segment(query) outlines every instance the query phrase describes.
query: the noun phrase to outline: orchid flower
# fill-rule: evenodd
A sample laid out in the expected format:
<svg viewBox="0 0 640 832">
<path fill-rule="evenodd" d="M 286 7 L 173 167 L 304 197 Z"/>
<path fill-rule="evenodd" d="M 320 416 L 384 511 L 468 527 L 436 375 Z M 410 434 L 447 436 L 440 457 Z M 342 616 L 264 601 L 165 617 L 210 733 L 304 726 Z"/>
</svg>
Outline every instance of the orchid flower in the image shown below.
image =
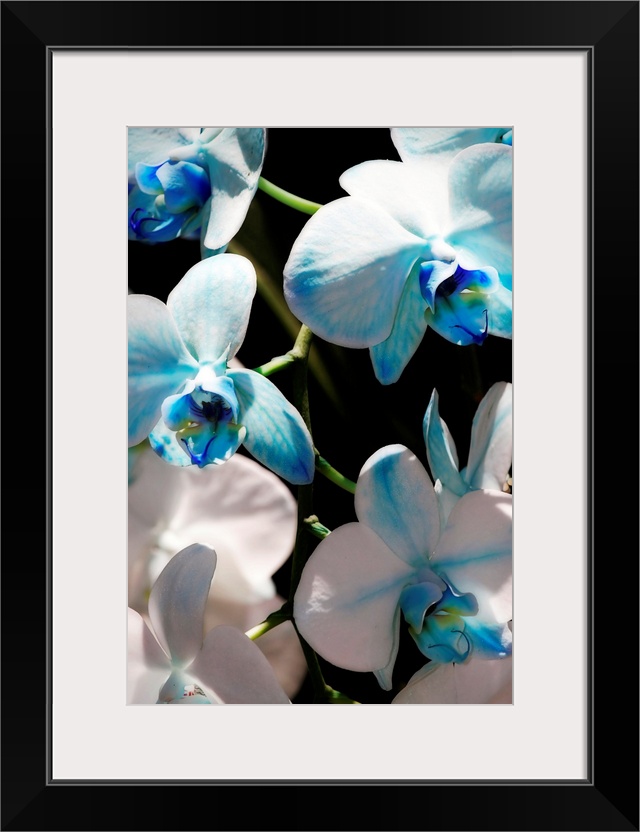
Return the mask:
<svg viewBox="0 0 640 832">
<path fill-rule="evenodd" d="M 216 627 L 203 639 L 204 611 L 216 565 L 216 552 L 205 546 L 193 543 L 171 559 L 158 578 L 150 594 L 148 610 L 152 631 L 138 613 L 129 608 L 127 698 L 128 704 L 234 704 L 289 703 L 289 699 L 279 685 L 268 662 L 256 645 L 240 631 L 230 627 Z"/>
<path fill-rule="evenodd" d="M 354 348 L 369 348 L 376 377 L 383 385 L 397 381 L 430 326 L 455 345 L 483 344 L 488 334 L 511 338 L 512 206 L 512 148 L 500 140 L 506 129 L 457 130 L 434 128 L 392 129 L 392 137 L 403 161 L 373 160 L 352 167 L 340 177 L 340 184 L 350 195 L 324 205 L 311 217 L 294 243 L 284 271 L 284 293 L 292 312 L 318 335 L 331 343 Z"/>
<path fill-rule="evenodd" d="M 189 237 L 200 231 L 203 248 L 214 252 L 223 250 L 242 225 L 256 190 L 264 159 L 266 132 L 264 128 L 178 128 L 138 127 L 129 129 L 128 140 L 129 195 L 128 200 L 128 230 L 130 239 L 152 243 L 172 240 L 179 236 Z"/>
<path fill-rule="evenodd" d="M 317 653 L 336 666 L 356 671 L 373 671 L 382 688 L 390 691 L 394 664 L 397 655 L 401 612 L 419 649 L 424 656 L 437 664 L 463 664 L 469 661 L 503 659 L 511 654 L 512 568 L 511 495 L 483 489 L 465 494 L 455 506 L 441 531 L 437 497 L 428 474 L 414 455 L 403 445 L 389 445 L 372 454 L 360 473 L 355 494 L 356 521 L 339 527 L 322 540 L 306 564 L 294 600 L 294 616 L 299 632 Z"/>
<path fill-rule="evenodd" d="M 503 659 L 479 661 L 473 661 L 463 664 L 443 664 L 431 662 L 414 674 L 402 691 L 393 699 L 392 704 L 512 704 L 512 656 Z"/>
<path fill-rule="evenodd" d="M 205 609 L 205 629 L 225 623 L 246 632 L 282 606 L 284 600 L 277 595 L 272 576 L 287 560 L 293 549 L 297 524 L 297 506 L 291 492 L 278 477 L 248 458 L 236 453 L 224 466 L 178 468 L 165 464 L 145 443 L 137 454 L 136 475 L 128 490 L 128 524 L 129 606 L 141 613 L 146 611 L 148 594 L 159 574 L 176 552 L 196 539 L 217 552 L 217 568 Z M 292 622 L 284 622 L 255 641 L 270 662 L 282 687 L 290 698 L 296 694 L 306 674 L 306 664 Z"/>
<path fill-rule="evenodd" d="M 299 413 L 270 380 L 251 370 L 227 367 L 243 342 L 256 289 L 256 273 L 250 261 L 238 255 L 220 254 L 201 261 L 191 268 L 170 294 L 166 305 L 152 296 L 132 294 L 128 296 L 129 410 L 129 447 L 136 445 L 148 436 L 153 449 L 167 462 L 178 466 L 220 464 L 229 459 L 241 444 L 258 460 L 291 483 L 310 483 L 313 477 L 315 459 L 311 437 Z"/>
<path fill-rule="evenodd" d="M 455 442 L 446 424 L 438 413 L 438 392 L 434 389 L 422 423 L 429 465 L 436 484 L 442 515 L 445 520 L 459 498 L 470 491 L 477 489 L 503 490 L 512 462 L 512 384 L 505 382 L 498 382 L 491 387 L 478 406 L 472 425 L 468 462 L 467 466 L 460 470 Z"/>
</svg>

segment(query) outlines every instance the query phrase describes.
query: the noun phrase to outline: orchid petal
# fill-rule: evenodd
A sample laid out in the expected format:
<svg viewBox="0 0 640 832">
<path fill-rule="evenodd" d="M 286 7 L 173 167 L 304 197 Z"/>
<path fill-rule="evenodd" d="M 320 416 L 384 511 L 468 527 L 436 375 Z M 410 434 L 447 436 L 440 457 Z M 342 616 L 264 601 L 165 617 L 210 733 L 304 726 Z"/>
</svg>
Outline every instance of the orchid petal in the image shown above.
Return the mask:
<svg viewBox="0 0 640 832">
<path fill-rule="evenodd" d="M 185 224 L 193 220 L 197 214 L 196 208 L 179 215 L 170 213 L 166 208 L 163 195 L 159 196 L 144 194 L 136 185 L 128 194 L 128 239 L 146 242 L 151 244 L 170 241 L 179 236 Z"/>
<path fill-rule="evenodd" d="M 471 488 L 501 490 L 506 480 L 512 461 L 512 385 L 506 382 L 498 382 L 491 387 L 479 405 L 473 420 L 468 463 L 465 470 L 464 478 Z"/>
<path fill-rule="evenodd" d="M 169 429 L 161 416 L 151 431 L 148 438 L 150 445 L 154 452 L 166 462 L 173 466 L 184 467 L 193 465 L 191 458 L 183 444 L 177 439 L 175 431 Z"/>
<path fill-rule="evenodd" d="M 393 700 L 392 704 L 512 704 L 512 658 L 503 659 L 490 661 L 469 661 L 463 664 L 442 664 L 431 662 L 415 674 L 406 686 Z"/>
<path fill-rule="evenodd" d="M 193 659 L 202 645 L 204 612 L 216 563 L 216 554 L 212 549 L 196 543 L 182 550 L 171 559 L 152 588 L 149 599 L 149 616 L 159 642 L 171 657 L 173 666 L 184 666 Z"/>
<path fill-rule="evenodd" d="M 421 294 L 418 276 L 420 265 L 416 264 L 407 280 L 401 297 L 393 327 L 388 338 L 379 344 L 370 347 L 370 354 L 376 377 L 381 384 L 390 384 L 397 381 L 408 363 L 413 356 L 421 342 L 427 327 L 424 314 L 425 304 Z"/>
<path fill-rule="evenodd" d="M 161 464 L 157 466 L 167 470 L 181 483 L 181 499 L 171 516 L 167 531 L 188 543 L 194 539 L 215 548 L 218 558 L 211 594 L 212 599 L 251 603 L 274 597 L 274 588 L 271 577 L 287 559 L 293 550 L 297 525 L 296 503 L 290 491 L 279 478 L 251 459 L 236 454 L 224 465 L 199 469 L 193 465 L 186 472 Z M 245 623 L 244 630 L 258 623 L 260 619 Z"/>
<path fill-rule="evenodd" d="M 137 163 L 135 167 L 135 178 L 139 188 L 145 195 L 151 195 L 156 196 L 162 194 L 163 190 L 163 186 L 157 175 L 158 171 L 165 162 L 155 165 L 151 165 L 143 163 Z"/>
<path fill-rule="evenodd" d="M 483 127 L 481 128 L 415 127 L 413 128 L 391 128 L 391 135 L 392 140 L 403 162 L 419 163 L 432 162 L 436 159 L 448 163 L 462 150 L 475 144 L 497 142 L 508 129 L 504 127 L 500 128 Z"/>
<path fill-rule="evenodd" d="M 307 673 L 307 666 L 297 633 L 291 621 L 285 621 L 262 635 L 254 642 L 269 661 L 278 681 L 289 698 L 293 697 L 298 692 Z M 205 617 L 205 631 L 221 625 L 229 625 L 244 632 L 263 622 L 268 615 L 281 609 L 285 599 L 277 595 L 255 603 L 244 603 L 230 600 L 215 593 L 220 581 L 219 569 L 225 562 L 224 552 L 219 558 L 209 603 Z"/>
<path fill-rule="evenodd" d="M 341 187 L 353 197 L 373 202 L 387 213 L 406 230 L 419 237 L 425 239 L 439 234 L 448 215 L 448 195 L 445 189 L 440 200 L 435 194 L 433 181 L 420 175 L 421 171 L 401 162 L 385 160 L 373 160 L 359 164 L 343 173 L 339 180 Z"/>
<path fill-rule="evenodd" d="M 512 500 L 511 495 L 495 491 L 472 491 L 462 497 L 454 507 L 431 561 L 432 568 L 463 592 L 474 593 L 480 609 L 474 621 L 490 624 L 506 624 L 512 617 L 512 525 L 511 516 Z"/>
<path fill-rule="evenodd" d="M 156 178 L 161 183 L 164 194 L 167 210 L 173 213 L 181 213 L 192 207 L 200 208 L 207 200 L 210 194 L 210 186 L 207 174 L 200 166 L 189 162 L 168 162 L 157 169 Z"/>
<path fill-rule="evenodd" d="M 482 614 L 476 617 L 465 618 L 465 631 L 472 643 L 471 658 L 484 661 L 489 660 L 501 659 L 512 654 L 512 633 L 507 622 L 499 623 L 490 622 Z"/>
<path fill-rule="evenodd" d="M 220 626 L 209 632 L 200 651 L 187 671 L 213 691 L 222 703 L 231 704 L 290 704 L 289 700 L 279 684 L 269 663 L 257 646 L 244 633 L 232 627 Z"/>
<path fill-rule="evenodd" d="M 375 677 L 379 685 L 383 690 L 388 691 L 392 689 L 393 685 L 393 672 L 399 649 L 400 633 L 400 609 L 399 606 L 396 610 L 392 626 L 393 640 L 389 661 L 385 667 L 373 671 Z"/>
<path fill-rule="evenodd" d="M 399 559 L 416 567 L 425 567 L 430 553 L 435 550 L 440 530 L 437 500 L 432 483 L 422 464 L 407 448 L 401 445 L 389 445 L 377 451 L 367 460 L 360 473 L 357 484 L 355 498 L 355 508 L 358 519 L 378 535 Z"/>
<path fill-rule="evenodd" d="M 193 140 L 188 134 L 188 128 L 162 127 L 129 127 L 128 132 L 128 160 L 129 176 L 133 175 L 137 163 L 145 163 L 149 165 L 157 165 L 163 163 L 177 147 L 190 144 Z"/>
<path fill-rule="evenodd" d="M 128 374 L 129 446 L 136 445 L 148 435 L 158 418 L 163 400 L 169 395 L 176 393 L 190 376 L 196 375 L 197 364 L 186 348 L 165 305 L 149 295 L 128 295 Z"/>
<path fill-rule="evenodd" d="M 285 297 L 293 313 L 319 336 L 330 342 L 344 346 L 360 348 L 372 346 L 386 339 L 390 335 L 406 279 L 424 247 L 424 241 L 404 229 L 381 208 L 369 201 L 348 197 L 326 204 L 311 217 L 294 243 L 284 271 L 285 278 L 284 287 Z"/>
<path fill-rule="evenodd" d="M 151 704 L 156 702 L 160 689 L 170 673 L 170 661 L 140 615 L 130 608 L 128 614 L 127 637 L 127 704 Z"/>
<path fill-rule="evenodd" d="M 208 156 L 209 175 L 211 186 L 211 209 L 204 239 L 204 244 L 206 248 L 215 250 L 225 246 L 237 232 L 243 223 L 257 187 L 265 152 L 265 136 L 266 132 L 264 128 L 225 128 L 208 144 L 203 144 Z"/>
<path fill-rule="evenodd" d="M 294 484 L 306 484 L 313 480 L 315 461 L 312 439 L 299 413 L 288 401 L 277 387 L 267 378 L 250 370 L 238 369 L 228 371 L 227 376 L 233 380 L 240 407 L 240 421 L 247 430 L 244 445 L 253 456 L 280 476 Z"/>
<path fill-rule="evenodd" d="M 488 300 L 489 330 L 492 335 L 512 339 L 512 293 L 508 288 L 502 287 L 492 294 Z"/>
<path fill-rule="evenodd" d="M 423 424 L 423 431 L 429 465 L 434 479 L 439 479 L 444 486 L 458 496 L 465 494 L 468 489 L 466 484 L 459 472 L 459 465 L 456 447 L 452 436 L 446 424 L 439 414 L 438 407 L 439 399 L 438 392 L 434 389 L 425 413 Z"/>
<path fill-rule="evenodd" d="M 228 350 L 228 358 L 234 356 L 243 342 L 248 324 L 252 301 L 256 291 L 257 281 L 254 267 L 248 259 L 238 255 L 222 254 L 201 261 L 191 268 L 169 295 L 167 305 L 187 346 L 200 362 L 215 362 Z"/>
<path fill-rule="evenodd" d="M 512 147 L 502 144 L 484 144 L 471 147 L 458 154 L 451 164 L 449 176 L 452 219 L 452 227 L 445 239 L 454 246 L 469 250 L 477 259 L 473 265 L 464 264 L 466 268 L 491 266 L 497 270 L 502 281 L 510 280 L 512 269 Z"/>
<path fill-rule="evenodd" d="M 395 624 L 400 594 L 413 577 L 414 570 L 396 556 L 375 532 L 362 523 L 349 523 L 338 528 L 321 541 L 304 568 L 294 600 L 294 618 L 299 632 L 315 651 L 328 661 L 339 667 L 359 671 L 374 671 L 388 668 L 395 646 Z"/>
<path fill-rule="evenodd" d="M 459 496 L 445 486 L 438 478 L 433 486 L 438 499 L 440 522 L 440 528 L 445 529 L 450 514 L 453 508 L 459 499 Z"/>
<path fill-rule="evenodd" d="M 436 260 L 430 260 L 420 264 L 419 269 L 419 284 L 421 295 L 430 310 L 435 312 L 436 294 L 438 287 L 448 279 L 453 276 L 456 271 L 457 265 L 455 261 L 451 262 L 447 262 Z"/>
</svg>

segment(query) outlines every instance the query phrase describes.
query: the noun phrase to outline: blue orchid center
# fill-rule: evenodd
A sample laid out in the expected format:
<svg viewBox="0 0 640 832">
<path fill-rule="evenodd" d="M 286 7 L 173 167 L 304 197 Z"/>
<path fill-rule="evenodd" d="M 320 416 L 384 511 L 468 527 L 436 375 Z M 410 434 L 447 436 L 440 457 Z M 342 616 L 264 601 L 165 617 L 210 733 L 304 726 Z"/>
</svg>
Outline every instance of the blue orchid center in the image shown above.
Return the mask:
<svg viewBox="0 0 640 832">
<path fill-rule="evenodd" d="M 142 194 L 157 197 L 152 209 L 145 211 L 138 207 L 129 217 L 129 225 L 139 239 L 157 241 L 174 238 L 183 226 L 199 212 L 211 194 L 211 186 L 208 172 L 200 165 L 192 161 L 167 159 L 157 165 L 137 164 L 135 170 L 136 181 Z"/>
<path fill-rule="evenodd" d="M 499 289 L 500 283 L 497 271 L 490 267 L 475 269 L 466 269 L 456 261 L 452 263 L 431 260 L 421 264 L 419 276 L 421 293 L 428 307 L 428 314 L 432 314 L 433 320 L 440 332 L 446 331 L 448 339 L 460 345 L 481 344 L 485 341 L 489 331 L 489 322 L 487 296 Z"/>
<path fill-rule="evenodd" d="M 211 366 L 204 366 L 194 381 L 188 382 L 183 393 L 166 398 L 162 406 L 162 416 L 167 427 L 176 433 L 176 438 L 182 448 L 189 456 L 191 463 L 201 468 L 210 463 L 219 464 L 227 460 L 237 449 L 247 433 L 243 426 L 237 424 L 239 405 L 232 380 L 226 376 L 217 376 Z"/>
<path fill-rule="evenodd" d="M 472 647 L 469 637 L 465 632 L 464 617 L 476 615 L 478 610 L 478 602 L 472 593 L 461 593 L 441 575 L 445 584 L 444 590 L 430 582 L 416 584 L 405 588 L 400 598 L 400 606 L 409 625 L 409 631 L 421 652 L 429 659 L 443 663 L 464 662 L 470 654 Z"/>
</svg>

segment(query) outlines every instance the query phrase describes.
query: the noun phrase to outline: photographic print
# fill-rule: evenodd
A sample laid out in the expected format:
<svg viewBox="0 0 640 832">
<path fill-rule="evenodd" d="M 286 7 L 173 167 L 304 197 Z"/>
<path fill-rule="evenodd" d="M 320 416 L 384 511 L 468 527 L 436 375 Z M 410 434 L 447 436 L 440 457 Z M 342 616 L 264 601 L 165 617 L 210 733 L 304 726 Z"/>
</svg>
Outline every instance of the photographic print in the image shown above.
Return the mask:
<svg viewBox="0 0 640 832">
<path fill-rule="evenodd" d="M 174 127 L 157 125 L 128 128 L 128 704 L 512 704 L 512 129 L 508 126 L 349 128 Z"/>
</svg>

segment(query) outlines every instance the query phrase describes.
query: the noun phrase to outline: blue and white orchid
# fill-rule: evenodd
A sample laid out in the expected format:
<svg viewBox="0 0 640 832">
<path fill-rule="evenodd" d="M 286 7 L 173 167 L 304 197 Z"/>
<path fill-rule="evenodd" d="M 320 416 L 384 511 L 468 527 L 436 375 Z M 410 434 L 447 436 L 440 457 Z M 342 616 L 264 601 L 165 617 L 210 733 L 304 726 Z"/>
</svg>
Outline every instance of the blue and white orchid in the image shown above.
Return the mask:
<svg viewBox="0 0 640 832">
<path fill-rule="evenodd" d="M 264 128 L 181 128 L 137 127 L 128 129 L 128 174 L 129 178 L 128 221 L 129 238 L 150 243 L 170 241 L 178 237 L 192 237 L 199 233 L 203 249 L 216 252 L 223 250 L 242 225 L 256 190 L 264 159 L 266 132 Z"/>
<path fill-rule="evenodd" d="M 506 127 L 470 130 L 435 128 L 392 129 L 392 138 L 403 161 L 371 160 L 350 168 L 340 178 L 340 184 L 350 195 L 322 206 L 309 220 L 295 242 L 285 269 L 284 294 L 293 313 L 323 339 L 345 347 L 369 348 L 376 376 L 383 385 L 397 381 L 430 326 L 448 340 L 458 345 L 482 344 L 489 333 L 510 339 L 512 330 L 511 278 L 512 274 L 512 147 L 504 141 Z"/>
<path fill-rule="evenodd" d="M 239 630 L 226 626 L 216 627 L 204 637 L 204 613 L 216 564 L 216 551 L 199 544 L 192 544 L 175 555 L 160 574 L 150 593 L 148 613 L 153 631 L 149 628 L 140 614 L 129 608 L 128 642 L 127 703 L 133 704 L 289 704 L 289 700 L 277 681 L 270 665 L 257 646 Z"/>
<path fill-rule="evenodd" d="M 448 427 L 438 412 L 438 392 L 434 389 L 422 423 L 428 461 L 436 485 L 441 511 L 441 519 L 445 520 L 458 499 L 468 492 L 479 489 L 503 490 L 512 464 L 512 384 L 505 382 L 497 382 L 490 388 L 480 403 L 473 420 L 467 465 L 460 471 L 456 446 Z"/>
<path fill-rule="evenodd" d="M 383 689 L 391 690 L 392 673 L 398 650 L 401 612 L 409 626 L 409 631 L 423 655 L 438 665 L 479 660 L 503 660 L 511 654 L 512 564 L 511 495 L 484 489 L 465 494 L 455 505 L 445 527 L 441 529 L 437 497 L 428 474 L 414 455 L 403 445 L 390 445 L 375 452 L 363 466 L 356 487 L 355 508 L 358 521 L 339 527 L 322 540 L 306 564 L 294 599 L 294 616 L 298 630 L 316 652 L 336 666 L 356 671 L 373 671 Z"/>
<path fill-rule="evenodd" d="M 256 289 L 256 273 L 249 259 L 231 254 L 221 254 L 203 260 L 191 268 L 171 293 L 166 304 L 148 295 L 128 295 L 129 425 L 129 446 L 135 446 L 148 436 L 152 448 L 166 461 L 177 466 L 219 464 L 229 459 L 241 444 L 259 461 L 291 483 L 299 484 L 312 482 L 315 462 L 312 439 L 299 413 L 270 380 L 249 369 L 228 369 L 228 364 L 243 342 Z"/>
</svg>

